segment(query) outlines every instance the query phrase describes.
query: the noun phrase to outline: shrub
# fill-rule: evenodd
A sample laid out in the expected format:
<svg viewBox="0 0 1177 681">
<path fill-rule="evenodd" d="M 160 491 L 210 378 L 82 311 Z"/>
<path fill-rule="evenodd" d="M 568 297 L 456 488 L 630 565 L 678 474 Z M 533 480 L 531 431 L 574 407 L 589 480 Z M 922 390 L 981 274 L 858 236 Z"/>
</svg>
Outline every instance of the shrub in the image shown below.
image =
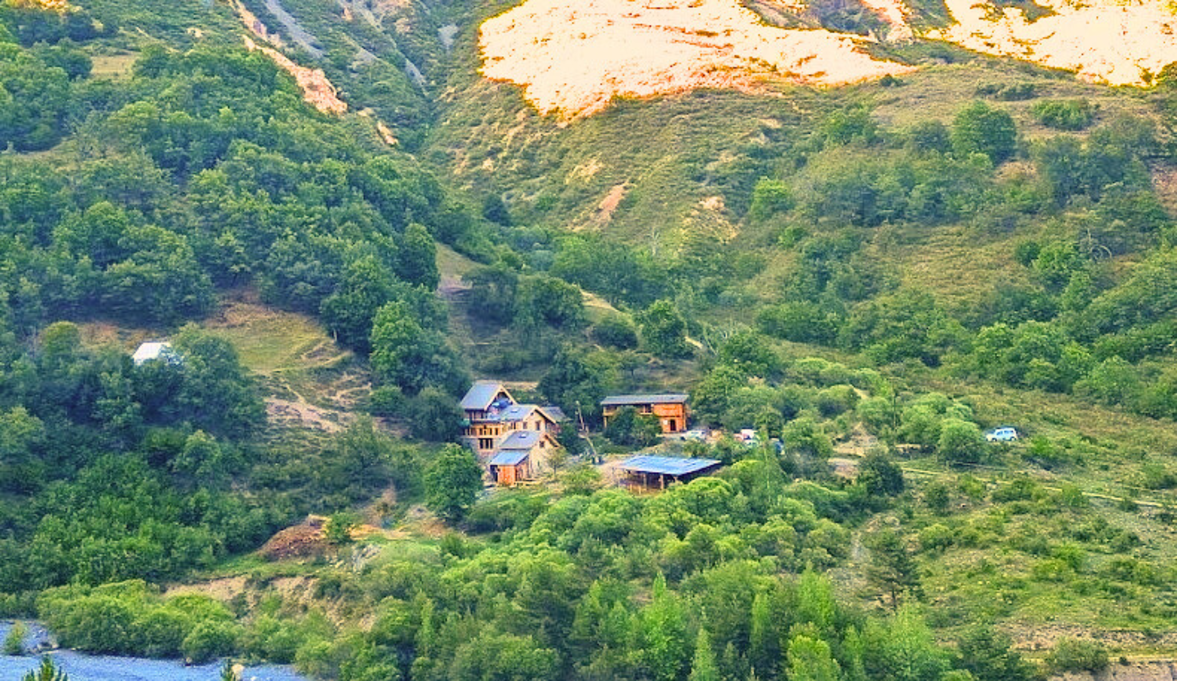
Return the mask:
<svg viewBox="0 0 1177 681">
<path fill-rule="evenodd" d="M 919 536 L 920 547 L 925 551 L 937 551 L 946 549 L 954 544 L 956 535 L 956 531 L 940 523 L 936 523 L 927 527 L 920 531 Z"/>
<path fill-rule="evenodd" d="M 859 400 L 859 395 L 851 385 L 836 385 L 821 391 L 817 395 L 816 404 L 819 411 L 827 418 L 831 418 L 847 411 L 854 409 Z"/>
<path fill-rule="evenodd" d="M 1066 483 L 1062 485 L 1060 492 L 1060 500 L 1063 505 L 1069 508 L 1086 508 L 1089 504 L 1087 497 L 1079 487 L 1071 483 Z"/>
<path fill-rule="evenodd" d="M 950 463 L 979 463 L 985 451 L 987 444 L 982 433 L 976 424 L 958 419 L 949 418 L 942 421 L 940 435 L 937 442 L 937 453 L 944 460 Z"/>
<path fill-rule="evenodd" d="M 328 520 L 325 527 L 325 533 L 328 543 L 336 546 L 340 546 L 352 542 L 351 530 L 357 526 L 359 522 L 359 516 L 351 512 L 340 512 L 332 515 Z"/>
<path fill-rule="evenodd" d="M 1075 99 L 1073 100 L 1049 100 L 1037 102 L 1031 107 L 1031 113 L 1041 124 L 1055 129 L 1073 131 L 1081 130 L 1091 125 L 1094 119 L 1096 107 L 1085 99 Z"/>
<path fill-rule="evenodd" d="M 975 102 L 960 111 L 955 118 L 951 133 L 951 141 L 954 152 L 963 156 L 976 153 L 986 154 L 996 165 L 1013 156 L 1017 147 L 1017 131 L 1014 121 L 1007 111 L 996 109 L 982 102 Z"/>
<path fill-rule="evenodd" d="M 1151 489 L 1171 489 L 1177 486 L 1177 474 L 1160 464 L 1154 463 L 1150 463 L 1142 466 L 1141 470 L 1143 477 L 1142 486 Z"/>
<path fill-rule="evenodd" d="M 793 196 L 789 188 L 783 181 L 766 178 L 761 178 L 756 184 L 753 191 L 750 214 L 754 219 L 764 219 L 778 213 L 786 212 L 792 208 L 794 204 Z"/>
<path fill-rule="evenodd" d="M 918 152 L 935 152 L 944 153 L 950 150 L 949 130 L 940 120 L 931 120 L 918 122 L 907 131 L 907 145 L 912 149 Z"/>
<path fill-rule="evenodd" d="M 24 654 L 24 639 L 27 634 L 27 628 L 23 623 L 18 621 L 12 625 L 3 643 L 1 652 L 5 655 L 12 656 L 19 656 Z"/>
<path fill-rule="evenodd" d="M 1109 662 L 1107 651 L 1102 644 L 1093 641 L 1079 640 L 1064 637 L 1059 640 L 1046 658 L 1047 664 L 1052 671 L 1060 673 L 1064 672 L 1085 671 L 1097 672 L 1107 667 Z"/>
<path fill-rule="evenodd" d="M 1020 241 L 1015 247 L 1014 256 L 1016 261 L 1024 267 L 1031 267 L 1041 252 L 1042 248 L 1040 244 L 1036 241 L 1030 240 Z"/>
<path fill-rule="evenodd" d="M 969 498 L 975 500 L 979 500 L 984 498 L 986 489 L 984 483 L 971 475 L 963 475 L 959 480 L 958 485 L 958 489 Z"/>
<path fill-rule="evenodd" d="M 197 624 L 184 640 L 182 646 L 183 655 L 188 659 L 197 664 L 202 664 L 215 658 L 230 655 L 236 651 L 240 634 L 240 626 L 232 622 L 206 621 Z"/>
<path fill-rule="evenodd" d="M 947 511 L 950 501 L 950 493 L 946 485 L 941 482 L 937 481 L 928 484 L 924 489 L 923 496 L 924 503 L 932 510 L 937 513 L 943 513 Z"/>
<path fill-rule="evenodd" d="M 592 335 L 595 340 L 603 345 L 623 350 L 634 349 L 638 346 L 638 338 L 637 331 L 633 323 L 626 318 L 619 315 L 609 315 L 592 327 Z"/>
<path fill-rule="evenodd" d="M 1041 486 L 1029 477 L 1024 475 L 1017 478 L 1007 485 L 1000 486 L 993 491 L 991 495 L 992 501 L 1000 503 L 1018 501 L 1031 501 L 1042 493 Z"/>
<path fill-rule="evenodd" d="M 632 407 L 621 407 L 609 420 L 604 432 L 605 436 L 613 443 L 620 446 L 628 446 L 645 447 L 650 446 L 658 441 L 658 436 L 661 432 L 661 427 L 656 417 L 640 414 Z"/>
<path fill-rule="evenodd" d="M 865 487 L 869 494 L 877 496 L 895 496 L 904 492 L 905 482 L 902 471 L 884 452 L 874 450 L 861 460 L 857 481 Z"/>
<path fill-rule="evenodd" d="M 401 415 L 405 408 L 406 403 L 404 393 L 398 386 L 386 385 L 375 389 L 370 393 L 368 401 L 368 412 L 374 416 L 393 417 Z"/>
</svg>

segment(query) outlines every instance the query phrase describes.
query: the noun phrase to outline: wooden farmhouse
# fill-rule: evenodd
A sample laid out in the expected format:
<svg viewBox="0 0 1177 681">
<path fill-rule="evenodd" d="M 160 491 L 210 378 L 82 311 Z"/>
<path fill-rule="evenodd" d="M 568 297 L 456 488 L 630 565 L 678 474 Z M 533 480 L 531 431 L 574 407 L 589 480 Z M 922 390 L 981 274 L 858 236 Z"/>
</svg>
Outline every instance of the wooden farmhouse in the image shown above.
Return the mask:
<svg viewBox="0 0 1177 681">
<path fill-rule="evenodd" d="M 624 395 L 607 397 L 601 403 L 605 425 L 607 426 L 610 418 L 616 414 L 618 410 L 624 407 L 633 407 L 641 414 L 654 416 L 659 419 L 663 433 L 668 434 L 684 432 L 688 429 L 689 410 L 687 406 L 688 394 L 639 394 L 637 395 Z"/>
<path fill-rule="evenodd" d="M 518 404 L 508 390 L 500 383 L 492 381 L 477 381 L 460 402 L 464 413 L 463 439 L 489 466 L 492 476 L 501 484 L 513 484 L 518 480 L 530 479 L 546 469 L 550 452 L 558 447 L 555 437 L 565 416 L 558 408 L 529 404 Z"/>
</svg>

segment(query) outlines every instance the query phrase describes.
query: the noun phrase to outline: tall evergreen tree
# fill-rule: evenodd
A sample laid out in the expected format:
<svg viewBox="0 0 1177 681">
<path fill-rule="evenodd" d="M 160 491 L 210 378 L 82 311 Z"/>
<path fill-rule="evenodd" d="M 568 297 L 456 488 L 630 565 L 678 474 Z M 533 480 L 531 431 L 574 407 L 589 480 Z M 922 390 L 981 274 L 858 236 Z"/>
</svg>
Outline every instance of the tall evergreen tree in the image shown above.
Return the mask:
<svg viewBox="0 0 1177 681">
<path fill-rule="evenodd" d="M 867 576 L 870 583 L 889 599 L 892 609 L 897 609 L 902 596 L 909 595 L 919 598 L 921 594 L 919 572 L 906 543 L 897 533 L 888 528 L 881 531 L 871 538 L 869 545 L 872 551 L 870 564 L 867 569 Z"/>
<path fill-rule="evenodd" d="M 772 621 L 768 594 L 760 593 L 755 596 L 752 607 L 749 647 L 749 663 L 758 678 L 768 678 L 775 674 L 780 653 L 779 637 Z"/>
<path fill-rule="evenodd" d="M 720 681 L 721 677 L 716 662 L 716 658 L 706 626 L 700 628 L 696 639 L 695 652 L 689 677 L 689 681 Z"/>
<path fill-rule="evenodd" d="M 668 590 L 664 576 L 660 574 L 654 580 L 652 602 L 639 612 L 634 650 L 638 661 L 647 671 L 648 675 L 656 681 L 674 681 L 680 678 L 688 662 L 689 646 L 687 638 L 685 616 L 683 609 L 676 595 Z"/>
</svg>

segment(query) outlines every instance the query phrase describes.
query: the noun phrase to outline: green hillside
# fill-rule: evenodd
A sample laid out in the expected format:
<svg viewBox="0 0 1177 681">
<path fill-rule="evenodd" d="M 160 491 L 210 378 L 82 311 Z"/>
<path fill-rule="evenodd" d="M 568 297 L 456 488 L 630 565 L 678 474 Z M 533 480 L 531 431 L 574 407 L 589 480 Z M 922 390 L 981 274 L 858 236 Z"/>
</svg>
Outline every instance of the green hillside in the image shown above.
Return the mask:
<svg viewBox="0 0 1177 681">
<path fill-rule="evenodd" d="M 770 77 L 757 92 L 709 89 L 645 100 L 617 99 L 602 113 L 569 121 L 535 113 L 516 86 L 480 78 L 477 25 L 509 2 L 95 0 L 61 11 L 25 1 L 0 0 L 0 616 L 43 620 L 65 646 L 96 653 L 284 662 L 319 680 L 534 679 L 1017 681 L 1177 655 L 1174 520 L 1177 509 L 1177 267 L 1172 130 L 1177 93 L 1168 69 L 1148 88 L 1115 88 L 921 39 L 871 48 L 919 70 L 845 88 L 803 87 Z M 506 381 L 518 399 L 559 406 L 568 416 L 553 471 L 514 490 L 491 485 L 461 439 L 460 396 L 479 377 Z M 598 404 L 608 393 L 689 392 L 693 427 L 716 433 L 703 441 L 658 437 L 657 424 L 635 412 L 604 428 Z M 618 486 L 620 459 L 637 452 L 717 458 L 723 470 L 657 494 Z M 751 3 L 766 22 L 877 33 L 882 19 L 856 2 L 789 13 L 770 3 Z M 347 112 L 318 111 L 298 72 L 273 55 L 320 73 Z M 142 341 L 168 339 L 180 359 L 136 365 L 130 355 Z M 944 7 L 921 2 L 911 20 L 918 28 L 945 24 Z M 1014 426 L 1016 442 L 987 442 L 986 431 Z M 754 429 L 755 444 L 730 437 Z"/>
</svg>

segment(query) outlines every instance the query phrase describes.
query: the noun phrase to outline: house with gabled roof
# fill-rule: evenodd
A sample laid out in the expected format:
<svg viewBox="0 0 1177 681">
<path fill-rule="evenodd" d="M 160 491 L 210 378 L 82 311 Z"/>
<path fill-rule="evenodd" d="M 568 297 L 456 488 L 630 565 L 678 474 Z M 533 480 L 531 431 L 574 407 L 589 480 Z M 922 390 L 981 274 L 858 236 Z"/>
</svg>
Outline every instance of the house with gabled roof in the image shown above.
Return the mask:
<svg viewBox="0 0 1177 681">
<path fill-rule="evenodd" d="M 484 380 L 475 382 L 468 391 L 461 401 L 460 406 L 469 421 L 476 422 L 484 419 L 488 413 L 516 403 L 510 393 L 502 383 Z"/>
<path fill-rule="evenodd" d="M 510 486 L 522 480 L 534 478 L 550 469 L 550 454 L 560 447 L 556 440 L 550 433 L 525 430 L 519 430 L 509 434 L 500 442 L 488 465 L 491 476 L 499 485 Z"/>
<path fill-rule="evenodd" d="M 463 439 L 484 460 L 494 461 L 497 456 L 505 451 L 513 452 L 496 464 L 492 464 L 492 475 L 498 479 L 495 472 L 502 466 L 512 466 L 513 470 L 504 474 L 514 480 L 529 477 L 543 466 L 515 461 L 521 444 L 528 444 L 529 455 L 537 455 L 559 446 L 554 439 L 566 417 L 559 408 L 530 404 L 519 404 L 502 383 L 491 381 L 477 381 L 459 403 L 465 414 L 463 426 Z M 517 449 L 504 450 L 504 444 Z M 533 437 L 538 434 L 545 437 Z"/>
</svg>

